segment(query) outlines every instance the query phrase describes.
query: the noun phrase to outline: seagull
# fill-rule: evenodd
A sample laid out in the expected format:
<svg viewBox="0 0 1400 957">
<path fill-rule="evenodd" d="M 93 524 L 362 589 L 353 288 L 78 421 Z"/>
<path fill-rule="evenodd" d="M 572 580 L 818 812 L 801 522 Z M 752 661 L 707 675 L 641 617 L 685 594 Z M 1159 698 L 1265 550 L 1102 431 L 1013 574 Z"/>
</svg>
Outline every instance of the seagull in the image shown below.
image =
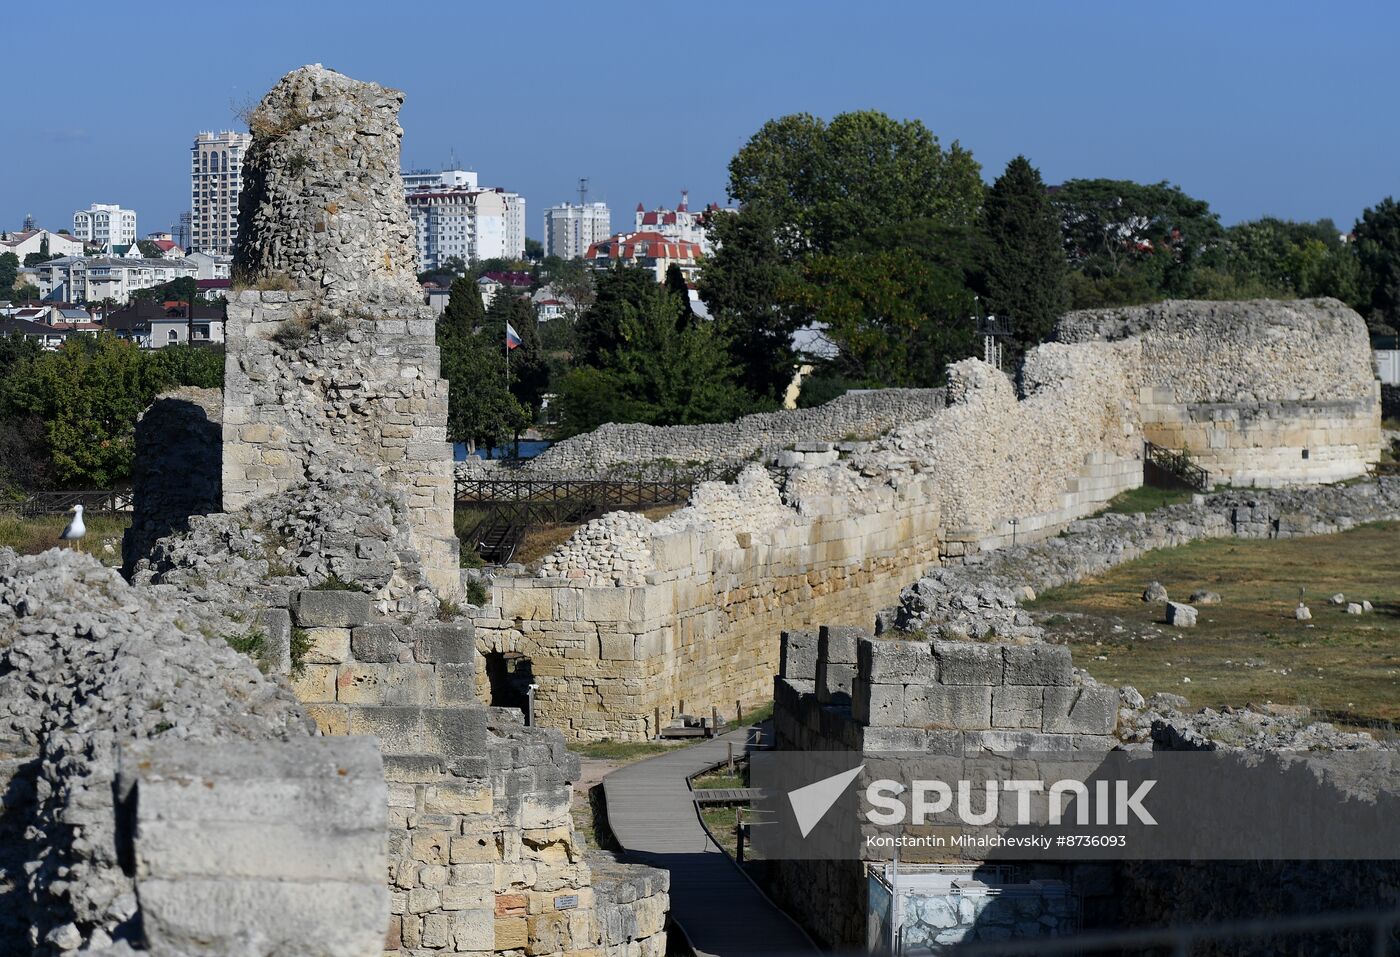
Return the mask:
<svg viewBox="0 0 1400 957">
<path fill-rule="evenodd" d="M 86 531 L 82 516 L 83 508 L 82 504 L 76 504 L 70 511 L 75 515 L 62 532 L 60 536 L 61 540 L 71 542 L 70 547 L 76 547 L 76 542 L 84 536 Z"/>
</svg>

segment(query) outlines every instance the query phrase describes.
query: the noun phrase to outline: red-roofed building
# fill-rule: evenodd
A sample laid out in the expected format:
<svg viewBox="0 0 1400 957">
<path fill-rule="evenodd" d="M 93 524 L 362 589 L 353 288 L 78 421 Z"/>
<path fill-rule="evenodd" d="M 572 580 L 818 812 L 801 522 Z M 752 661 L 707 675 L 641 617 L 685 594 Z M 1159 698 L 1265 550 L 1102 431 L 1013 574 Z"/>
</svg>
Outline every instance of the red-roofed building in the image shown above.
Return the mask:
<svg viewBox="0 0 1400 957">
<path fill-rule="evenodd" d="M 648 211 L 641 202 L 636 207 L 634 225 L 636 231 L 651 231 L 659 233 L 667 239 L 698 244 L 703 255 L 710 255 L 713 251 L 707 235 L 706 226 L 712 216 L 725 210 L 713 203 L 698 212 L 689 209 L 687 191 L 682 191 L 680 204 L 673 210 L 661 207 Z"/>
<path fill-rule="evenodd" d="M 687 280 L 693 279 L 698 270 L 702 254 L 700 243 L 669 239 L 657 231 L 644 230 L 632 233 L 618 234 L 590 246 L 584 258 L 587 263 L 596 268 L 605 269 L 621 262 L 647 269 L 653 272 L 657 281 L 662 282 L 670 265 L 676 263 Z"/>
</svg>

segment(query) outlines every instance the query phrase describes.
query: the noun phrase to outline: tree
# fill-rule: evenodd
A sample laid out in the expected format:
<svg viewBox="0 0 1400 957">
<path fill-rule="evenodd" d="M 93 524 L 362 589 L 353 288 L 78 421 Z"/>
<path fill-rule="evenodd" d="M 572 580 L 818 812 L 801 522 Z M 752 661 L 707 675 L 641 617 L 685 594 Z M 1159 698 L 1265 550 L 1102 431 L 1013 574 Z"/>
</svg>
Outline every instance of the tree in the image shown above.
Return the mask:
<svg viewBox="0 0 1400 957">
<path fill-rule="evenodd" d="M 568 436 L 593 429 L 606 422 L 638 422 L 660 425 L 729 421 L 751 408 L 748 398 L 737 386 L 735 370 L 714 323 L 694 323 L 678 329 L 676 319 L 679 302 L 664 287 L 648 281 L 634 300 L 619 303 L 618 345 L 610 352 L 599 357 L 599 364 L 576 367 L 565 376 L 559 386 L 560 433 Z"/>
<path fill-rule="evenodd" d="M 144 355 L 153 366 L 159 379 L 172 385 L 191 386 L 202 388 L 222 388 L 224 381 L 224 348 L 187 344 L 172 344 Z"/>
<path fill-rule="evenodd" d="M 506 387 L 503 342 L 496 349 L 483 329 L 486 319 L 478 287 L 473 277 L 463 276 L 453 281 L 447 307 L 437 324 L 437 341 L 440 349 L 442 374 L 449 384 L 448 436 L 451 440 L 466 443 L 472 451 L 480 445 L 489 448 L 497 446 L 528 424 L 528 414 Z"/>
<path fill-rule="evenodd" d="M 496 295 L 487 311 L 482 333 L 490 341 L 494 341 L 504 357 L 506 353 L 506 327 L 508 322 L 521 339 L 520 346 L 510 350 L 503 363 L 508 372 L 510 392 L 532 418 L 538 413 L 543 396 L 549 387 L 549 369 L 542 350 L 534 308 L 529 298 L 508 288 L 503 288 Z"/>
<path fill-rule="evenodd" d="M 1076 307 L 1117 304 L 1128 301 L 1142 302 L 1190 293 L 1194 269 L 1210 263 L 1219 250 L 1224 230 L 1207 202 L 1193 198 L 1168 182 L 1146 185 L 1120 179 L 1069 180 L 1053 192 L 1050 198 L 1059 218 L 1069 266 L 1083 276 L 1072 283 Z M 1094 301 L 1099 290 L 1102 303 Z"/>
<path fill-rule="evenodd" d="M 804 280 L 795 295 L 825 329 L 827 338 L 838 348 L 838 356 L 822 378 L 836 377 L 866 386 L 930 387 L 941 382 L 945 365 L 973 354 L 975 342 L 973 318 L 976 303 L 961 274 L 928 262 L 915 248 L 897 247 L 854 255 L 833 255 L 814 258 L 808 265 Z"/>
<path fill-rule="evenodd" d="M 686 280 L 678 264 L 673 262 L 668 265 L 665 275 L 664 286 L 678 304 L 676 321 L 679 327 L 683 327 L 694 321 L 694 313 L 690 304 L 689 288 Z"/>
<path fill-rule="evenodd" d="M 0 255 L 0 296 L 4 296 L 7 291 L 13 288 L 17 279 L 20 266 L 20 260 L 14 252 L 6 252 Z"/>
<path fill-rule="evenodd" d="M 198 286 L 195 277 L 183 276 L 161 284 L 133 291 L 129 297 L 134 300 L 139 299 L 160 302 L 175 301 L 193 304 L 198 301 Z"/>
<path fill-rule="evenodd" d="M 722 327 L 745 386 L 758 395 L 775 398 L 791 378 L 794 357 L 790 343 L 794 331 L 810 322 L 810 297 L 801 294 L 801 283 L 808 261 L 818 257 L 857 256 L 874 249 L 871 236 L 896 224 L 927 221 L 950 227 L 971 225 L 983 198 L 979 168 L 970 153 L 955 143 L 945 150 L 931 132 L 918 121 L 897 121 L 877 111 L 840 114 L 828 123 L 803 113 L 768 121 L 730 162 L 729 195 L 741 204 L 739 212 L 712 217 L 709 229 L 716 252 L 704 262 L 699 284 L 702 297 Z"/>
<path fill-rule="evenodd" d="M 57 482 L 72 486 L 89 485 L 104 488 L 129 477 L 134 448 L 135 420 L 160 390 L 174 384 L 134 344 L 106 333 L 95 336 L 70 337 L 63 348 L 28 361 L 6 380 L 3 402 L 10 411 L 35 416 L 43 422 L 45 442 Z"/>
<path fill-rule="evenodd" d="M 578 364 L 598 366 L 606 364 L 623 342 L 623 323 L 629 308 L 635 308 L 655 282 L 651 274 L 640 268 L 620 263 L 595 276 L 594 301 L 579 319 L 577 326 L 578 353 L 576 360 Z"/>
<path fill-rule="evenodd" d="M 1365 210 L 1354 228 L 1357 257 L 1360 268 L 1360 300 L 1373 327 L 1384 326 L 1393 328 L 1400 326 L 1400 206 L 1392 197 L 1387 197 L 1375 206 Z"/>
<path fill-rule="evenodd" d="M 987 193 L 983 219 L 988 238 L 987 283 L 987 309 L 993 314 L 1014 321 L 1014 340 L 1020 353 L 1047 339 L 1069 300 L 1065 281 L 1067 269 L 1059 223 L 1039 173 L 1024 156 L 1015 157 Z"/>
<path fill-rule="evenodd" d="M 539 240 L 526 237 L 525 242 L 524 254 L 527 260 L 538 261 L 544 258 L 545 253 L 543 243 Z"/>
</svg>

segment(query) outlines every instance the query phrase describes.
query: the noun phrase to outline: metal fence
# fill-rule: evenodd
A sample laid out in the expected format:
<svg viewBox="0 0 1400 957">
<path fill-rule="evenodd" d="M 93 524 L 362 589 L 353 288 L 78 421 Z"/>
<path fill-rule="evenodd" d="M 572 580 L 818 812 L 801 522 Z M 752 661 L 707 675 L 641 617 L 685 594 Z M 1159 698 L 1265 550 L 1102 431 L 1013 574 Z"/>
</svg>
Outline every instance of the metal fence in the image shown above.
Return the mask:
<svg viewBox="0 0 1400 957">
<path fill-rule="evenodd" d="M 1211 487 L 1210 473 L 1192 461 L 1187 453 L 1170 450 L 1150 442 L 1144 442 L 1144 483 L 1152 487 L 1167 488 L 1181 488 L 1204 492 L 1209 491 Z"/>
</svg>

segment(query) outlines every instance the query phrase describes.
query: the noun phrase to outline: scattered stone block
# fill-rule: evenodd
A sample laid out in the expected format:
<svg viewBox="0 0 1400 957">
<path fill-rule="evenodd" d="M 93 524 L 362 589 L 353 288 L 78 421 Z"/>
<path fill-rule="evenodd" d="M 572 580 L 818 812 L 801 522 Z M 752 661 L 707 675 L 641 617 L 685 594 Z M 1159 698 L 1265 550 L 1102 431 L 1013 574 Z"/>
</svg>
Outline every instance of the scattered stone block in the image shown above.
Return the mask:
<svg viewBox="0 0 1400 957">
<path fill-rule="evenodd" d="M 1194 627 L 1197 623 L 1197 610 L 1189 604 L 1168 601 L 1166 612 L 1166 620 L 1167 624 L 1180 628 Z"/>
<path fill-rule="evenodd" d="M 1199 605 L 1215 605 L 1221 603 L 1221 597 L 1218 593 L 1211 591 L 1202 589 L 1198 589 L 1192 593 L 1189 600 L 1192 604 Z"/>
<path fill-rule="evenodd" d="M 1168 593 L 1165 587 L 1158 581 L 1155 580 L 1149 583 L 1142 596 L 1143 602 L 1165 602 L 1169 601 Z"/>
<path fill-rule="evenodd" d="M 1363 606 L 1359 603 L 1351 602 L 1346 605 L 1346 613 L 1350 615 L 1359 615 L 1363 614 Z"/>
<path fill-rule="evenodd" d="M 1341 606 L 1347 603 L 1344 594 L 1345 593 L 1335 593 L 1329 600 L 1330 604 L 1337 606 Z"/>
<path fill-rule="evenodd" d="M 1295 619 L 1301 621 L 1312 620 L 1312 614 L 1309 608 L 1304 604 L 1300 603 L 1295 610 Z"/>
</svg>

